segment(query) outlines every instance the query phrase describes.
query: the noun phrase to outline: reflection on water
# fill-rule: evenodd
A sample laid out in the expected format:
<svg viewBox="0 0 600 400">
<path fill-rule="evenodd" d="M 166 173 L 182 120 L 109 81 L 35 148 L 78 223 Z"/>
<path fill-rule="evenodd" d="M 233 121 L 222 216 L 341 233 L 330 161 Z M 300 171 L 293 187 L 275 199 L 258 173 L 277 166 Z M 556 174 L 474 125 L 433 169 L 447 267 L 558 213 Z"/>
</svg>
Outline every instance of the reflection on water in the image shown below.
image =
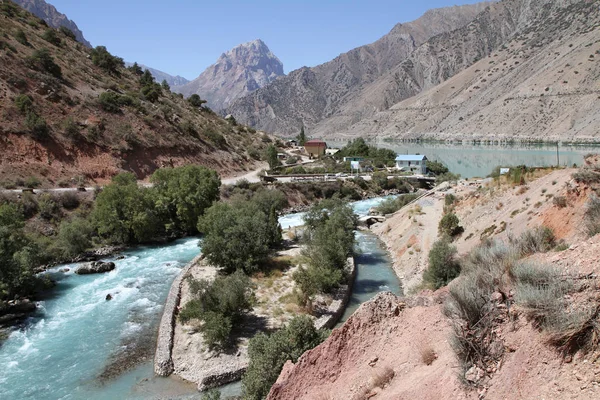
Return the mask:
<svg viewBox="0 0 600 400">
<path fill-rule="evenodd" d="M 388 148 L 400 154 L 424 154 L 431 160 L 438 160 L 446 164 L 452 172 L 457 173 L 466 178 L 477 177 L 485 177 L 498 165 L 508 166 L 512 165 L 545 166 L 557 165 L 557 145 L 539 144 L 512 144 L 494 145 L 458 144 L 427 142 L 415 143 L 389 141 L 379 141 L 372 143 L 379 147 Z M 582 165 L 584 154 L 600 152 L 600 143 L 596 145 L 559 145 L 558 162 L 563 166 Z M 329 147 L 341 147 L 348 142 L 327 141 Z"/>
</svg>

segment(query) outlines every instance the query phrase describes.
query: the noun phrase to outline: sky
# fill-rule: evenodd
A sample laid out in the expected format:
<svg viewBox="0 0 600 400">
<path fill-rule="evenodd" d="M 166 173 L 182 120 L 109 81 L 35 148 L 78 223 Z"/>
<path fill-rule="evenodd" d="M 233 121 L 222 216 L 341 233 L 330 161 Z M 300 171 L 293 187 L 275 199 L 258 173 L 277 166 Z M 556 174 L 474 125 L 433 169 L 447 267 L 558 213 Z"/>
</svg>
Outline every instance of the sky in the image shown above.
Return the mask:
<svg viewBox="0 0 600 400">
<path fill-rule="evenodd" d="M 45 0 L 75 22 L 92 46 L 103 45 L 112 53 L 130 62 L 137 62 L 173 75 L 179 75 L 191 80 L 195 78 L 207 67 L 215 62 L 221 54 L 239 44 L 261 38 L 283 64 L 286 73 L 304 66 L 316 66 L 356 47 L 373 42 L 390 31 L 395 24 L 414 20 L 430 9 L 478 2 L 478 0 L 310 0 L 299 1 L 279 0 L 173 0 L 169 1 L 147 0 Z"/>
</svg>

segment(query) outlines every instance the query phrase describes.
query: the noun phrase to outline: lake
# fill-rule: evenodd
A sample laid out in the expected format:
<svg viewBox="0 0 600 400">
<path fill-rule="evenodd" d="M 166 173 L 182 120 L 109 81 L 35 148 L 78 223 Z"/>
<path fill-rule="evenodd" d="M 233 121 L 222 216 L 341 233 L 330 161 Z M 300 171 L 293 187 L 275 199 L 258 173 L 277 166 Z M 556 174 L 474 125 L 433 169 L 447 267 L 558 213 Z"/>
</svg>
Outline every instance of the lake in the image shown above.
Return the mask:
<svg viewBox="0 0 600 400">
<path fill-rule="evenodd" d="M 463 178 L 484 177 L 491 173 L 494 167 L 499 166 L 524 165 L 537 167 L 557 165 L 557 149 L 556 144 L 501 144 L 495 145 L 430 142 L 372 141 L 368 144 L 393 150 L 399 154 L 425 154 L 429 160 L 438 160 L 445 164 L 451 172 L 460 174 Z M 585 154 L 600 152 L 600 142 L 596 145 L 559 145 L 558 160 L 561 166 L 581 165 Z M 328 147 L 336 147 L 340 148 L 347 144 L 347 141 L 327 141 Z"/>
</svg>

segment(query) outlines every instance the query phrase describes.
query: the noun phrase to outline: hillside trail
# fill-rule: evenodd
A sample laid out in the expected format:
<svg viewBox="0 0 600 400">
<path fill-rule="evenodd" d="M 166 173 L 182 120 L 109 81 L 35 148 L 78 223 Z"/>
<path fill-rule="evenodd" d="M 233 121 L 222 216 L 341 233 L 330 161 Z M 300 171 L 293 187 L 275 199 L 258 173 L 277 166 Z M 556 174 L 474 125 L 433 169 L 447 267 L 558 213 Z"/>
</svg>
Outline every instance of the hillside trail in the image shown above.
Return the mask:
<svg viewBox="0 0 600 400">
<path fill-rule="evenodd" d="M 238 175 L 230 177 L 225 178 L 221 177 L 221 183 L 224 185 L 229 185 L 234 184 L 243 179 L 244 179 L 251 183 L 259 182 L 260 180 L 259 173 L 263 170 L 268 169 L 268 164 L 265 162 L 261 162 L 257 168 L 243 175 Z"/>
</svg>

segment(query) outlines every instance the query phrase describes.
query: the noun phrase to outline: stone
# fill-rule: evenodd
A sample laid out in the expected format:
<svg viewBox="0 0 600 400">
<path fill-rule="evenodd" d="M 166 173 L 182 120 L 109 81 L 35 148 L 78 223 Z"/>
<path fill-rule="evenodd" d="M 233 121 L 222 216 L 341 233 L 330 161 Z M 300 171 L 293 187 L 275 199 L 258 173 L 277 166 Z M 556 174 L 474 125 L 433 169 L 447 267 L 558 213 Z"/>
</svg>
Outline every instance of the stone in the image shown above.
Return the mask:
<svg viewBox="0 0 600 400">
<path fill-rule="evenodd" d="M 113 300 L 111 299 L 113 298 L 111 294 L 107 294 L 105 298 L 106 302 L 107 301 Z"/>
<path fill-rule="evenodd" d="M 88 263 L 81 266 L 74 272 L 80 275 L 100 273 L 107 272 L 111 271 L 115 269 L 115 264 L 112 262 L 95 261 Z"/>
<path fill-rule="evenodd" d="M 483 377 L 485 373 L 482 369 L 476 366 L 472 366 L 465 374 L 465 379 L 470 382 L 475 383 L 479 382 Z"/>
</svg>

